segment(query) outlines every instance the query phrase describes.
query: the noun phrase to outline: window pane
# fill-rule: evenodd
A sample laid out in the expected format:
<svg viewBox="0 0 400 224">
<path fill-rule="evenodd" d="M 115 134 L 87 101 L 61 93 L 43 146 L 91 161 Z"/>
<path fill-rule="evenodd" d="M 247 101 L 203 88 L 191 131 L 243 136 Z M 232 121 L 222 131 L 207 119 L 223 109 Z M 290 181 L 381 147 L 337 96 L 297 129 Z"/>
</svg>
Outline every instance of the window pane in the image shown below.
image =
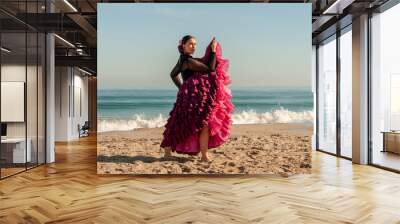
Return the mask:
<svg viewBox="0 0 400 224">
<path fill-rule="evenodd" d="M 318 126 L 319 130 L 319 139 L 318 143 L 319 149 L 332 153 L 336 153 L 336 41 L 334 36 L 324 44 L 320 45 L 318 49 L 319 53 L 318 58 L 318 91 L 319 93 L 318 100 L 319 112 L 318 110 L 319 118 Z"/>
<path fill-rule="evenodd" d="M 352 156 L 352 34 L 351 30 L 341 35 L 340 40 L 340 70 L 341 68 L 340 77 L 340 109 L 341 131 L 341 155 L 351 158 Z"/>
<path fill-rule="evenodd" d="M 400 84 L 400 66 L 398 54 L 400 51 L 400 34 L 398 31 L 398 21 L 400 21 L 400 5 L 397 5 L 392 8 L 380 14 L 375 15 L 372 19 L 372 66 L 371 88 L 372 94 L 371 104 L 372 108 L 371 114 L 372 126 L 372 163 L 398 170 L 400 170 L 400 114 L 399 110 Z M 391 132 L 392 130 L 398 132 Z"/>
</svg>

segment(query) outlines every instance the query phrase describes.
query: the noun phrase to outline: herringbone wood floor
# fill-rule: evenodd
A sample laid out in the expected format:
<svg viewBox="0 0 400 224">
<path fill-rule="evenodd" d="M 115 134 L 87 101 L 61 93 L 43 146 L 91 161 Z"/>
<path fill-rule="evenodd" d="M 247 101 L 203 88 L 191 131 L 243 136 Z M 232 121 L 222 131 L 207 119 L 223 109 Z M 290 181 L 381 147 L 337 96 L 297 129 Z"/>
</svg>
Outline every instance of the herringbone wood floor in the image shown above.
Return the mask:
<svg viewBox="0 0 400 224">
<path fill-rule="evenodd" d="M 374 223 L 400 223 L 400 175 L 368 166 L 353 165 L 351 162 L 318 152 L 313 152 L 313 170 L 311 175 L 298 175 L 287 178 L 275 176 L 253 176 L 215 177 L 194 176 L 190 177 L 152 176 L 148 177 L 130 176 L 97 176 L 96 171 L 96 137 L 90 137 L 74 142 L 57 144 L 56 163 L 40 167 L 7 179 L 0 181 L 0 223 L 179 223 Z"/>
</svg>

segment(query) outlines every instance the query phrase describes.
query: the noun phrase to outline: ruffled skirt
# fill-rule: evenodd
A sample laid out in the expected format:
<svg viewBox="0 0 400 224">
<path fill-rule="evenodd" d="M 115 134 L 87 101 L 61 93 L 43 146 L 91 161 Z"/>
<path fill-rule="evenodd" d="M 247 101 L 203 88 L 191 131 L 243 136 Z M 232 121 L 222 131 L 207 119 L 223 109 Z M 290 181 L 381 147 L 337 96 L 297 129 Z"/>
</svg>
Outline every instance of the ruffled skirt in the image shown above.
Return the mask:
<svg viewBox="0 0 400 224">
<path fill-rule="evenodd" d="M 170 111 L 163 135 L 163 139 L 160 146 L 163 147 L 171 147 L 174 152 L 185 154 L 195 155 L 200 152 L 199 137 L 200 131 L 208 124 L 209 136 L 208 148 L 214 148 L 219 146 L 225 142 L 230 136 L 230 130 L 232 123 L 231 115 L 234 107 L 231 101 L 232 96 L 230 90 L 227 86 L 230 82 L 229 78 L 226 72 L 227 68 L 227 61 L 225 67 L 221 62 L 216 72 L 206 75 L 199 73 L 195 73 L 184 82 L 177 93 L 177 97 L 172 110 Z"/>
</svg>

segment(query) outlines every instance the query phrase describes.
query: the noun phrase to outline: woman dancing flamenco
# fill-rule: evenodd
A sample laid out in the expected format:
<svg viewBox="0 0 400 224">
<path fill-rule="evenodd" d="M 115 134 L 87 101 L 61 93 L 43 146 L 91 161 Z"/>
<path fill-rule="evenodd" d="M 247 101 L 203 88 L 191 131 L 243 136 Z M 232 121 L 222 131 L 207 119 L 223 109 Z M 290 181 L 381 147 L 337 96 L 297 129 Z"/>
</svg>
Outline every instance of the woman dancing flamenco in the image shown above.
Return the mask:
<svg viewBox="0 0 400 224">
<path fill-rule="evenodd" d="M 172 70 L 170 74 L 173 81 L 178 88 L 177 98 L 172 110 L 170 111 L 163 135 L 163 139 L 160 145 L 164 149 L 165 157 L 171 156 L 171 151 L 183 154 L 196 155 L 201 151 L 201 161 L 211 161 L 208 153 L 208 149 L 217 147 L 224 143 L 230 135 L 230 129 L 232 122 L 231 115 L 234 107 L 231 101 L 232 96 L 230 89 L 226 86 L 231 83 L 227 72 L 229 65 L 229 60 L 222 58 L 221 47 L 214 37 L 207 47 L 205 54 L 202 58 L 193 58 L 192 55 L 196 49 L 196 40 L 194 36 L 186 35 L 180 41 L 178 48 L 180 55 L 178 62 Z M 183 83 L 179 78 L 178 73 L 181 73 Z"/>
</svg>

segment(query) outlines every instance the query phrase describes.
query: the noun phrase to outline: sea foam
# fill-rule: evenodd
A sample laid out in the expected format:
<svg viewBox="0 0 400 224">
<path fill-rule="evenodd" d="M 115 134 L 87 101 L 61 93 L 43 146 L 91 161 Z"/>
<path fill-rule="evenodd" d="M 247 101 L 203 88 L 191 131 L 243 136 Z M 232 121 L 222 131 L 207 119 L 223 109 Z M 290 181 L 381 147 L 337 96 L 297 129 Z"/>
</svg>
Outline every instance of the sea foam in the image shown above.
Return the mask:
<svg viewBox="0 0 400 224">
<path fill-rule="evenodd" d="M 313 123 L 313 110 L 295 111 L 291 111 L 284 108 L 279 108 L 281 109 L 276 109 L 269 112 L 257 112 L 253 110 L 243 111 L 233 114 L 232 118 L 233 120 L 233 124 L 257 124 L 290 123 Z M 131 118 L 98 118 L 98 132 L 117 131 L 122 131 L 133 130 L 139 128 L 151 128 L 162 127 L 165 125 L 168 118 L 160 114 L 158 116 L 149 118 L 142 114 L 136 114 Z"/>
</svg>

